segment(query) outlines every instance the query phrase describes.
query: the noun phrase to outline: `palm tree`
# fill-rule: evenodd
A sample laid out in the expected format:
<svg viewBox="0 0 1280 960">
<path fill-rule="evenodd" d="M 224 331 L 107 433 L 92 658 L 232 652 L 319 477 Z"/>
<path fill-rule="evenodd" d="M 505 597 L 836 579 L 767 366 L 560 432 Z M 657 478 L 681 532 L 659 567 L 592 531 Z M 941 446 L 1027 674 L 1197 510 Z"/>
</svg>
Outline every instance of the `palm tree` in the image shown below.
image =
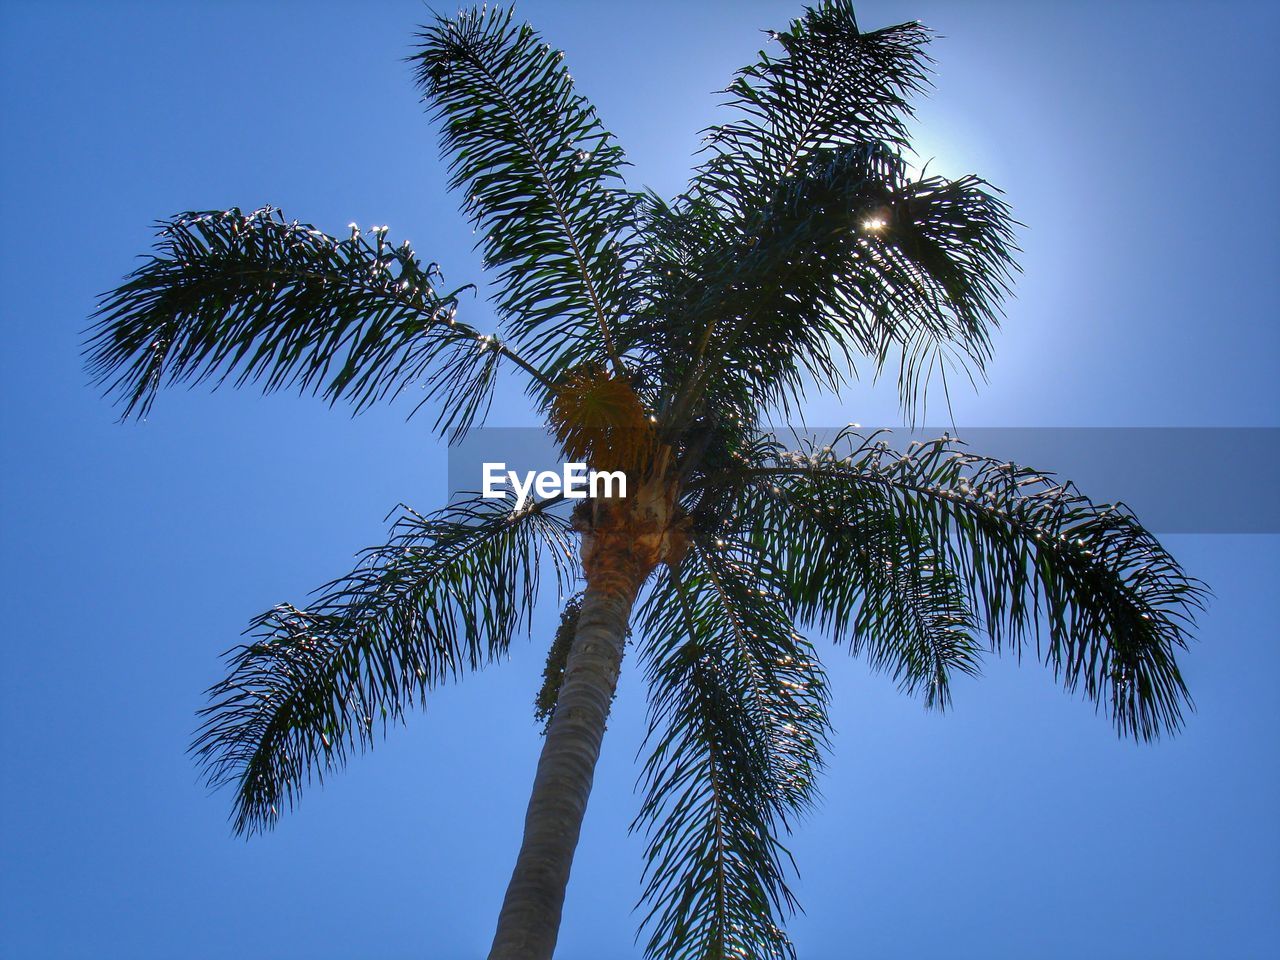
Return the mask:
<svg viewBox="0 0 1280 960">
<path fill-rule="evenodd" d="M 781 924 L 794 906 L 785 836 L 813 799 L 828 732 L 825 674 L 805 630 L 831 637 L 939 710 L 948 704 L 952 677 L 976 673 L 984 650 L 1033 654 L 1110 716 L 1120 734 L 1144 741 L 1179 727 L 1189 697 L 1174 656 L 1186 643 L 1204 592 L 1124 506 L 1095 505 L 1067 482 L 968 452 L 947 438 L 893 453 L 881 435 L 844 430 L 831 443 L 788 450 L 764 427 L 815 390 L 837 391 L 855 372 L 895 372 L 904 409 L 913 417 L 937 373 L 984 370 L 1014 266 L 1010 212 L 983 180 L 911 174 L 905 161 L 910 100 L 926 84 L 928 31 L 915 22 L 863 33 L 847 0 L 825 0 L 792 23 L 725 91 L 733 118 L 712 127 L 687 191 L 672 201 L 624 188 L 622 152 L 567 73 L 560 54 L 508 11 L 470 11 L 425 27 L 412 62 L 494 282 L 502 337 L 483 334 L 457 317 L 462 293 L 380 226 L 339 239 L 269 209 L 186 213 L 159 225 L 157 252 L 102 301 L 87 347 L 91 371 L 128 414 L 145 414 L 161 384 L 211 381 L 297 389 L 361 407 L 411 391 L 436 409 L 435 429 L 455 439 L 484 418 L 500 370 L 519 375 L 567 459 L 628 474 L 630 496 L 540 500 L 513 512 L 506 501 L 458 499 L 431 515 L 401 510 L 386 545 L 368 551 L 352 573 L 323 587 L 305 609 L 284 605 L 258 616 L 211 698 L 192 748 L 212 782 L 234 789 L 234 830 L 249 834 L 272 826 L 308 782 L 329 776 L 445 681 L 496 658 L 530 625 L 541 573 L 551 571 L 568 602 L 538 704 L 548 723 L 519 851 L 490 958 L 550 958 L 555 945 L 567 880 L 629 632 L 634 627 L 651 706 L 638 828 L 647 834 L 642 919 L 650 958 L 793 957 Z"/>
</svg>

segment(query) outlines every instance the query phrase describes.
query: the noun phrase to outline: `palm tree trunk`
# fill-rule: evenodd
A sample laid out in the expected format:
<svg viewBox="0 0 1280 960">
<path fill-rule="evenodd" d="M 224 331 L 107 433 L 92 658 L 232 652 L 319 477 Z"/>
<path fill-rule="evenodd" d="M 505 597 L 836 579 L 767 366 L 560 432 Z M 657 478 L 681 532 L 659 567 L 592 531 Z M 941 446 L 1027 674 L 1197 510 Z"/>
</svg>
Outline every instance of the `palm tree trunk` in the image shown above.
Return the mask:
<svg viewBox="0 0 1280 960">
<path fill-rule="evenodd" d="M 558 700 L 545 738 L 526 815 L 523 841 L 502 907 L 489 960 L 551 960 L 556 943 L 567 883 L 620 670 L 630 612 L 645 573 L 624 561 L 588 571 L 587 585 Z"/>
</svg>

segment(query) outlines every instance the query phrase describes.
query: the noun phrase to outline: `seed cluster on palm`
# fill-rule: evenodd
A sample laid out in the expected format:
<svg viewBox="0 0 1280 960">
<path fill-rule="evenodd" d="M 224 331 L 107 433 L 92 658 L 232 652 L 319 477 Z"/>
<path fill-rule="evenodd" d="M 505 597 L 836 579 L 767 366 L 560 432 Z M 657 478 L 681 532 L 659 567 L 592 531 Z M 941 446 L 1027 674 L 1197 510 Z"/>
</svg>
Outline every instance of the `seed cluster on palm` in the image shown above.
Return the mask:
<svg viewBox="0 0 1280 960">
<path fill-rule="evenodd" d="M 1204 592 L 1125 507 L 1094 504 L 1067 482 L 973 454 L 947 438 L 895 453 L 881 435 L 845 430 L 826 444 L 788 450 L 764 425 L 803 404 L 806 391 L 837 391 L 857 373 L 894 373 L 904 411 L 915 417 L 930 385 L 949 373 L 980 374 L 988 361 L 1014 265 L 1013 222 L 1005 204 L 982 179 L 913 174 L 906 161 L 912 98 L 927 86 L 927 31 L 915 22 L 863 33 L 846 0 L 824 0 L 791 24 L 726 89 L 728 120 L 710 128 L 687 191 L 671 199 L 627 188 L 624 153 L 576 88 L 559 52 L 508 10 L 467 11 L 425 27 L 411 61 L 491 277 L 500 333 L 490 336 L 466 321 L 462 291 L 379 227 L 339 239 L 270 209 L 185 213 L 161 224 L 156 253 L 104 299 L 87 345 L 89 368 L 129 414 L 144 414 L 162 385 L 205 381 L 304 391 L 360 408 L 406 394 L 434 411 L 438 433 L 455 440 L 485 419 L 498 376 L 519 376 L 566 458 L 629 476 L 626 498 L 542 499 L 513 512 L 505 502 L 458 500 L 429 515 L 401 509 L 390 538 L 303 607 L 283 605 L 258 617 L 211 697 L 193 747 L 211 782 L 232 788 L 237 833 L 270 828 L 306 785 L 330 775 L 445 682 L 500 656 L 530 624 L 548 572 L 569 600 L 537 704 L 548 726 L 515 870 L 500 915 L 491 958 L 549 958 L 554 948 L 569 871 L 629 631 L 649 689 L 650 725 L 636 828 L 647 836 L 641 895 L 649 958 L 794 957 L 782 925 L 796 905 L 785 836 L 813 801 L 828 737 L 827 690 L 816 639 L 835 640 L 938 709 L 949 704 L 953 677 L 977 673 L 984 652 L 1034 653 L 1062 683 L 1107 711 L 1121 734 L 1145 740 L 1178 728 L 1189 699 L 1174 656 L 1185 645 Z"/>
</svg>

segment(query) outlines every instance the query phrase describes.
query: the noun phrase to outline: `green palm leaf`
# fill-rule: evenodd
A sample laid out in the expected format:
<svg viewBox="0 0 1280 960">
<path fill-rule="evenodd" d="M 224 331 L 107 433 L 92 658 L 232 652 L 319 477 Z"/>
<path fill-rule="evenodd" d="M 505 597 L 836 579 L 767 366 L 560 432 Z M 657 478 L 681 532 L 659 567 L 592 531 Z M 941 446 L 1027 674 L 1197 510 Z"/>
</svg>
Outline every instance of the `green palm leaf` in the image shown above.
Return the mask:
<svg viewBox="0 0 1280 960">
<path fill-rule="evenodd" d="M 237 833 L 254 833 L 274 824 L 283 806 L 292 806 L 304 785 L 343 765 L 350 753 L 371 747 L 375 733 L 424 700 L 432 687 L 503 654 L 516 630 L 528 628 L 544 559 L 567 580 L 573 567 L 563 519 L 541 508 L 512 515 L 493 501 L 475 501 L 424 516 L 405 510 L 394 524 L 389 544 L 367 551 L 357 571 L 329 585 L 307 610 L 281 605 L 252 621 L 253 641 L 232 651 L 229 676 L 208 690 L 211 701 L 192 747 L 212 786 L 231 785 L 237 791 L 232 822 Z"/>
<path fill-rule="evenodd" d="M 650 753 L 642 772 L 647 794 L 635 825 L 648 833 L 644 900 L 648 903 L 646 956 L 666 960 L 718 957 L 794 957 L 794 952 L 779 923 L 796 905 L 786 880 L 791 858 L 778 836 L 815 799 L 815 780 L 827 734 L 825 678 L 810 645 L 794 631 L 786 600 L 767 567 L 744 543 L 693 548 L 679 570 L 663 576 L 640 617 L 646 639 L 643 653 L 650 687 Z"/>
<path fill-rule="evenodd" d="M 1121 734 L 1145 740 L 1179 728 L 1189 697 L 1174 654 L 1189 643 L 1191 623 L 1206 594 L 1123 504 L 1098 505 L 1048 474 L 964 452 L 947 439 L 919 445 L 899 456 L 882 441 L 844 431 L 832 446 L 795 453 L 777 450 L 740 470 L 741 494 L 719 521 L 733 528 L 733 516 L 753 517 L 753 543 L 788 572 L 802 622 L 825 624 L 851 640 L 865 635 L 865 624 L 889 617 L 878 629 L 893 629 L 894 594 L 877 594 L 876 581 L 899 568 L 945 577 L 944 590 L 934 597 L 958 631 L 967 632 L 968 608 L 978 615 L 995 651 L 1009 645 L 1017 654 L 1032 645 L 1068 690 L 1079 690 L 1109 713 Z M 960 664 L 977 663 L 959 633 L 953 640 Z M 964 583 L 964 606 L 954 598 L 953 577 Z"/>
<path fill-rule="evenodd" d="M 618 341 L 618 325 L 633 300 L 628 269 L 632 200 L 621 186 L 622 151 L 585 99 L 576 93 L 560 52 L 553 49 L 527 24 L 517 23 L 511 10 L 460 12 L 455 19 L 440 18 L 420 36 L 420 51 L 413 57 L 421 89 L 441 125 L 443 150 L 450 159 L 451 187 L 465 191 L 464 208 L 478 229 L 486 267 L 496 269 L 500 286 L 495 299 L 514 343 L 553 380 L 570 367 L 589 361 L 611 361 L 617 368 L 626 345 Z"/>
<path fill-rule="evenodd" d="M 856 353 L 870 357 L 877 372 L 896 357 L 902 405 L 913 418 L 933 374 L 984 369 L 1012 268 L 1012 222 L 1004 205 L 977 179 L 908 178 L 903 159 L 911 98 L 926 82 L 928 32 L 915 23 L 861 33 L 850 3 L 834 0 L 811 8 L 786 31 L 774 35 L 782 50 L 743 69 L 727 92 L 739 118 L 708 130 L 709 159 L 696 174 L 686 195 L 648 218 L 650 274 L 656 281 L 649 310 L 668 321 L 651 323 L 675 364 L 669 419 L 680 420 L 709 392 L 711 407 L 748 407 L 798 400 L 806 380 L 835 389 Z M 673 232 L 684 240 L 672 251 Z"/>
<path fill-rule="evenodd" d="M 266 392 L 289 388 L 351 403 L 358 410 L 416 385 L 424 391 L 421 401 L 442 400 L 437 426 L 457 436 L 487 409 L 497 360 L 511 351 L 456 320 L 458 291 L 438 293 L 439 273 L 434 265 L 423 266 L 407 243 L 390 246 L 382 228 L 374 228 L 372 242 L 353 227 L 350 238 L 340 241 L 268 207 L 244 215 L 238 210 L 186 213 L 159 225 L 158 252 L 102 300 L 86 348 L 91 375 L 132 414 L 145 415 L 161 385 L 188 382 L 260 383 Z"/>
<path fill-rule="evenodd" d="M 769 34 L 782 53 L 776 57 L 762 51 L 757 61 L 741 69 L 726 91 L 726 105 L 737 112 L 736 119 L 705 130 L 705 140 L 711 156 L 695 175 L 690 192 L 696 196 L 714 196 L 717 204 L 738 214 L 733 219 L 744 222 L 755 205 L 750 193 L 772 199 L 801 168 L 806 157 L 820 150 L 872 143 L 898 149 L 907 147 L 906 121 L 912 116 L 911 98 L 926 87 L 929 60 L 923 52 L 930 33 L 918 23 L 907 23 L 868 32 L 860 31 L 850 0 L 822 0 L 789 25 L 787 30 Z"/>
<path fill-rule="evenodd" d="M 723 417 L 744 417 L 762 408 L 799 399 L 807 383 L 837 390 L 859 355 L 871 358 L 877 371 L 892 357 L 899 356 L 901 396 L 909 412 L 939 355 L 981 369 L 987 360 L 1011 268 L 1012 227 L 1006 208 L 977 178 L 909 180 L 902 159 L 876 144 L 816 150 L 781 185 L 772 202 L 758 202 L 742 229 L 725 234 L 718 227 L 718 213 L 707 204 L 649 205 L 648 232 L 658 239 L 651 246 L 651 272 L 657 279 L 651 309 L 656 316 L 675 320 L 651 323 L 650 333 L 670 360 L 666 379 L 680 385 L 683 401 L 670 409 L 677 420 L 695 399 Z"/>
<path fill-rule="evenodd" d="M 898 515 L 876 490 L 847 492 L 838 501 L 830 498 L 826 489 L 797 482 L 750 487 L 738 508 L 748 520 L 746 538 L 779 564 L 803 622 L 849 645 L 851 654 L 865 656 L 872 668 L 889 673 L 907 694 L 924 696 L 926 706 L 943 708 L 949 705 L 952 676 L 978 674 L 982 649 L 977 637 L 981 626 L 971 610 L 963 578 L 929 544 L 911 540 L 912 530 L 899 523 Z"/>
</svg>

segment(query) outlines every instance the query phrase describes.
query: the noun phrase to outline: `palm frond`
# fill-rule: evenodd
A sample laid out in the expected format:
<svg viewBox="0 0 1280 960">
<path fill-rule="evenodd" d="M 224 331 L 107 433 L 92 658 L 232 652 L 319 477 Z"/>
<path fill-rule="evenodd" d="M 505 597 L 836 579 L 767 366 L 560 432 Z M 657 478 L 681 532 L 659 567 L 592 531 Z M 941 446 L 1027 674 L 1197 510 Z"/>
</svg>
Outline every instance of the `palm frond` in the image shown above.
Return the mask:
<svg viewBox="0 0 1280 960">
<path fill-rule="evenodd" d="M 936 556 L 915 559 L 914 564 L 891 563 L 890 577 L 869 578 L 868 589 L 864 590 L 850 647 L 854 656 L 864 652 L 872 667 L 889 673 L 908 695 L 922 695 L 927 708 L 945 709 L 951 702 L 951 679 L 957 675 L 973 676 L 979 674 L 982 649 L 975 636 L 978 626 L 967 599 L 960 576 Z"/>
<path fill-rule="evenodd" d="M 903 456 L 891 451 L 884 441 L 844 431 L 832 446 L 790 454 L 776 449 L 771 461 L 741 468 L 742 499 L 722 498 L 728 509 L 717 521 L 728 530 L 769 508 L 791 520 L 785 528 L 798 544 L 793 550 L 774 535 L 756 546 L 792 571 L 791 580 L 803 621 L 817 620 L 849 635 L 859 633 L 871 564 L 940 570 L 963 581 L 966 605 L 981 621 L 996 651 L 1008 646 L 1020 653 L 1031 644 L 1069 690 L 1080 690 L 1110 715 L 1120 734 L 1146 740 L 1179 728 L 1189 697 L 1174 655 L 1189 642 L 1196 612 L 1203 607 L 1205 587 L 1188 576 L 1124 504 L 1095 505 L 1071 484 L 1024 467 L 967 453 L 946 439 L 915 446 Z M 834 576 L 833 571 L 857 569 L 853 576 Z"/>
<path fill-rule="evenodd" d="M 548 559 L 567 581 L 572 557 L 564 519 L 537 508 L 513 514 L 493 500 L 457 504 L 425 517 L 405 509 L 394 524 L 389 544 L 367 551 L 355 572 L 322 588 L 322 595 L 304 611 L 285 604 L 259 616 L 250 626 L 254 640 L 231 651 L 229 676 L 208 690 L 210 701 L 192 747 L 211 785 L 235 787 L 233 822 L 236 833 L 253 833 L 273 826 L 282 808 L 296 803 L 303 786 L 344 765 L 349 755 L 370 748 L 378 731 L 401 719 L 408 708 L 423 702 L 431 688 L 504 652 L 516 630 L 527 629 L 538 589 L 540 565 Z"/>
<path fill-rule="evenodd" d="M 717 957 L 788 958 L 795 954 L 779 923 L 797 905 L 786 882 L 791 858 L 778 837 L 815 798 L 815 780 L 827 734 L 825 678 L 810 645 L 793 629 L 786 600 L 764 564 L 744 544 L 695 545 L 678 570 L 666 573 L 642 609 L 643 655 L 650 687 L 650 753 L 642 773 L 647 793 L 635 826 L 648 833 L 644 901 L 648 903 L 646 957 L 670 960 Z"/>
<path fill-rule="evenodd" d="M 756 61 L 740 70 L 726 91 L 725 105 L 735 118 L 704 130 L 705 151 L 711 155 L 697 170 L 682 203 L 714 213 L 711 219 L 718 246 L 753 240 L 761 211 L 776 209 L 817 156 L 855 147 L 868 151 L 895 155 L 908 146 L 906 122 L 912 115 L 911 98 L 926 87 L 929 61 L 923 50 L 931 35 L 914 21 L 869 32 L 860 31 L 851 0 L 822 0 L 780 32 L 770 30 L 770 39 L 781 48 L 778 57 L 762 50 Z"/>
<path fill-rule="evenodd" d="M 746 405 L 798 401 L 805 377 L 825 388 L 837 388 L 853 354 L 870 357 L 876 372 L 896 360 L 902 404 L 913 419 L 935 372 L 982 370 L 990 354 L 990 340 L 1013 267 L 1011 222 L 1005 205 L 978 178 L 910 180 L 903 160 L 912 98 L 926 84 L 928 32 L 916 22 L 861 33 L 849 2 L 827 0 L 774 36 L 783 51 L 742 69 L 727 93 L 738 118 L 707 131 L 709 159 L 699 168 L 685 197 L 647 219 L 647 272 L 656 279 L 648 306 L 669 341 L 667 353 L 682 359 L 668 382 L 679 398 L 669 404 L 672 420 L 686 415 L 703 393 L 754 394 Z M 671 234 L 683 240 L 672 258 Z"/>
<path fill-rule="evenodd" d="M 806 381 L 837 391 L 859 355 L 871 358 L 876 371 L 898 358 L 902 401 L 910 412 L 938 356 L 950 357 L 962 368 L 984 368 L 1013 265 L 1011 223 L 1006 206 L 975 178 L 910 180 L 901 157 L 876 144 L 813 152 L 770 202 L 758 204 L 744 230 L 717 237 L 714 210 L 705 204 L 649 208 L 651 273 L 658 279 L 651 310 L 671 322 L 651 324 L 668 359 L 668 378 L 688 400 L 699 396 L 705 407 L 737 414 L 800 398 Z M 686 413 L 688 404 L 675 404 L 673 417 Z"/>
<path fill-rule="evenodd" d="M 934 369 L 944 380 L 948 369 L 983 374 L 992 354 L 992 335 L 1001 322 L 1004 301 L 1010 296 L 1012 277 L 1018 270 L 1014 229 L 1017 225 L 998 190 L 979 177 L 968 175 L 953 181 L 936 175 L 896 179 L 883 207 L 872 212 L 860 227 L 867 236 L 866 257 L 876 267 L 862 272 L 861 301 L 898 335 L 885 340 L 899 357 L 898 388 L 901 405 L 911 422 L 917 421 Z"/>
<path fill-rule="evenodd" d="M 949 558 L 934 551 L 931 542 L 914 539 L 915 530 L 900 523 L 896 510 L 878 489 L 842 489 L 836 500 L 825 487 L 796 482 L 772 483 L 748 485 L 731 507 L 740 519 L 732 523 L 759 552 L 773 559 L 781 571 L 800 623 L 848 644 L 852 655 L 863 656 L 874 669 L 889 673 L 907 695 L 923 695 L 926 707 L 946 708 L 950 703 L 952 677 L 979 673 L 982 648 L 976 636 L 981 626 L 972 612 L 962 576 L 949 566 Z"/>
<path fill-rule="evenodd" d="M 442 400 L 437 426 L 454 434 L 462 433 L 488 406 L 497 359 L 510 351 L 455 319 L 458 291 L 438 293 L 439 273 L 434 265 L 423 266 L 408 244 L 390 246 L 383 228 L 372 229 L 372 242 L 352 225 L 351 237 L 340 241 L 267 207 L 244 214 L 237 210 L 186 213 L 160 224 L 156 252 L 117 289 L 103 296 L 87 343 L 88 367 L 96 382 L 123 404 L 126 415 L 146 415 L 161 385 L 181 383 L 260 383 L 265 392 L 290 388 L 352 403 L 357 410 L 416 385 L 423 389 L 423 400 Z"/>
<path fill-rule="evenodd" d="M 454 20 L 440 17 L 420 35 L 420 50 L 414 56 L 420 88 L 442 126 L 442 147 L 450 159 L 451 187 L 465 191 L 464 209 L 479 232 L 486 266 L 499 269 L 496 301 L 512 340 L 554 381 L 567 369 L 588 362 L 609 362 L 618 374 L 624 345 L 617 341 L 617 328 L 632 299 L 627 269 L 632 200 L 621 185 L 622 149 L 602 126 L 593 107 L 577 93 L 559 51 L 553 49 L 528 24 L 516 22 L 511 9 L 461 11 Z"/>
<path fill-rule="evenodd" d="M 697 170 L 691 193 L 712 198 L 738 225 L 749 221 L 758 197 L 772 199 L 815 152 L 852 145 L 876 144 L 897 150 L 907 148 L 906 122 L 912 115 L 911 98 L 923 90 L 927 82 L 929 58 L 923 52 L 931 34 L 915 21 L 868 32 L 859 30 L 851 0 L 823 0 L 792 22 L 787 30 L 769 34 L 782 50 L 777 58 L 762 50 L 757 61 L 740 70 L 726 91 L 726 106 L 737 113 L 735 119 L 703 131 L 710 158 Z"/>
</svg>

